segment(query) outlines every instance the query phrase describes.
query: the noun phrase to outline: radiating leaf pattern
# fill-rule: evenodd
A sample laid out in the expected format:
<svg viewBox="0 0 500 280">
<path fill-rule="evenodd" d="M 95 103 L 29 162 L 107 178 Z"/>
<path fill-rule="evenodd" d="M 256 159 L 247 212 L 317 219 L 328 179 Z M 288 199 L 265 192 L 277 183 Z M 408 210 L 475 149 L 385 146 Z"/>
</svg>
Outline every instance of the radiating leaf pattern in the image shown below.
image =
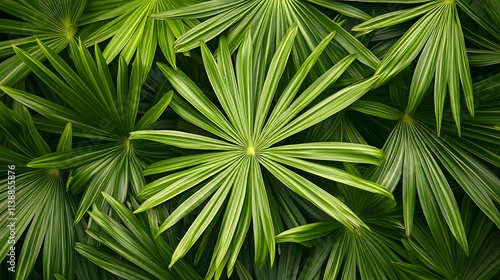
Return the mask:
<svg viewBox="0 0 500 280">
<path fill-rule="evenodd" d="M 358 190 L 339 185 L 340 192 L 349 207 L 371 227 L 372 231 L 359 230 L 354 232 L 346 230 L 335 221 L 326 221 L 303 225 L 287 230 L 276 236 L 277 242 L 291 242 L 305 244 L 312 242 L 315 248 L 312 254 L 307 260 L 302 272 L 297 279 L 302 279 L 320 275 L 322 279 L 335 279 L 339 278 L 355 279 L 359 277 L 363 278 L 392 279 L 410 279 L 405 275 L 392 266 L 391 262 L 401 262 L 402 258 L 408 258 L 401 245 L 396 242 L 402 235 L 398 214 L 398 210 L 391 201 L 386 200 L 362 193 Z M 357 203 L 360 199 L 364 203 Z"/>
<path fill-rule="evenodd" d="M 161 11 L 173 9 L 199 2 L 199 0 L 182 1 L 178 0 L 162 0 L 158 1 L 142 0 L 125 1 L 89 0 L 80 22 L 84 27 L 81 33 L 84 39 L 84 43 L 91 45 L 112 38 L 102 53 L 108 64 L 120 54 L 128 64 L 135 53 L 148 70 L 151 66 L 158 46 L 170 64 L 175 67 L 176 63 L 173 45 L 175 38 L 179 37 L 189 29 L 197 24 L 197 20 L 156 21 L 148 16 Z"/>
<path fill-rule="evenodd" d="M 402 70 L 408 67 L 415 58 L 420 54 L 411 84 L 407 109 L 408 113 L 414 113 L 434 79 L 435 114 L 438 133 L 440 133 L 445 99 L 448 93 L 453 117 L 460 134 L 460 124 L 461 92 L 463 91 L 469 114 L 474 115 L 474 101 L 471 76 L 462 28 L 457 8 L 456 0 L 435 0 L 414 8 L 387 13 L 364 22 L 354 27 L 353 30 L 367 32 L 378 28 L 392 26 L 412 19 L 421 16 L 419 20 L 394 44 L 384 57 L 374 73 L 379 75 L 378 85 L 386 82 Z"/>
<path fill-rule="evenodd" d="M 286 32 L 294 24 L 298 25 L 298 33 L 292 51 L 292 60 L 297 69 L 321 40 L 333 30 L 338 34 L 334 37 L 335 44 L 330 44 L 324 52 L 328 59 L 322 59 L 318 61 L 318 67 L 310 70 L 317 77 L 331 66 L 328 61 L 337 62 L 348 54 L 356 54 L 358 60 L 369 68 L 375 69 L 380 61 L 368 49 L 343 28 L 339 22 L 333 21 L 320 12 L 307 1 L 299 0 L 290 1 L 242 0 L 213 0 L 176 9 L 152 14 L 152 18 L 169 20 L 176 19 L 209 18 L 188 31 L 176 40 L 174 46 L 177 51 L 182 52 L 190 50 L 198 46 L 200 41 L 208 41 L 225 31 L 229 31 L 227 38 L 228 48 L 232 54 L 243 41 L 248 31 L 253 37 L 252 46 L 256 49 L 262 49 L 257 52 L 263 62 L 256 71 L 258 80 L 263 82 L 265 74 L 275 51 Z M 335 10 L 353 17 L 371 18 L 370 16 L 352 7 L 349 12 L 343 5 Z M 367 69 L 355 63 L 348 70 L 349 74 L 359 79 Z M 324 1 L 309 1 L 321 5 Z"/>
<path fill-rule="evenodd" d="M 83 227 L 73 227 L 73 221 L 76 210 L 76 198 L 65 190 L 66 179 L 63 170 L 53 169 L 39 169 L 27 168 L 26 164 L 33 158 L 50 153 L 49 147 L 35 128 L 32 118 L 25 107 L 18 107 L 20 110 L 12 111 L 1 102 L 0 107 L 0 131 L 6 138 L 13 151 L 9 154 L 1 154 L 0 161 L 4 166 L 14 164 L 15 168 L 9 168 L 11 175 L 0 181 L 2 189 L 0 194 L 1 208 L 0 214 L 2 218 L 0 234 L 1 242 L 0 254 L 4 257 L 15 247 L 18 251 L 14 251 L 17 257 L 17 268 L 16 279 L 26 279 L 34 268 L 36 260 L 40 255 L 43 259 L 43 277 L 49 279 L 56 273 L 72 280 L 75 274 L 80 275 L 75 266 L 75 255 L 72 249 L 74 243 L 78 240 L 77 231 L 83 232 Z M 62 151 L 71 149 L 71 126 L 67 125 L 58 144 L 58 149 Z M 25 233 L 23 242 L 19 242 L 23 233 Z M 33 200 L 37 202 L 36 206 L 33 205 Z"/>
<path fill-rule="evenodd" d="M 0 33 L 9 34 L 8 39 L 0 41 L 0 58 L 6 58 L 0 64 L 0 85 L 11 86 L 19 82 L 29 74 L 29 69 L 14 53 L 12 46 L 16 45 L 41 61 L 44 57 L 43 53 L 38 49 L 37 40 L 41 40 L 56 52 L 62 51 L 71 42 L 78 29 L 78 21 L 82 12 L 86 5 L 86 0 L 73 1 L 69 0 L 31 1 L 20 1 L 6 0 L 0 2 L 0 10 L 10 15 L 13 19 L 0 19 Z"/>
<path fill-rule="evenodd" d="M 10 88 L 1 87 L 9 96 L 42 115 L 56 127 L 52 132 L 60 132 L 59 128 L 63 123 L 71 122 L 74 136 L 97 139 L 99 144 L 48 154 L 40 155 L 28 163 L 28 167 L 51 169 L 74 169 L 69 178 L 68 189 L 75 193 L 83 193 L 75 218 L 75 224 L 82 218 L 94 202 L 106 207 L 100 193 L 105 191 L 115 196 L 118 200 L 123 202 L 130 191 L 137 194 L 146 182 L 141 173 L 146 164 L 134 147 L 136 144 L 128 139 L 128 133 L 136 129 L 151 128 L 170 102 L 171 93 L 166 94 L 158 103 L 137 122 L 138 109 L 142 85 L 148 73 L 138 59 L 134 62 L 130 76 L 126 62 L 121 57 L 118 67 L 116 83 L 112 80 L 111 73 L 99 48 L 95 47 L 95 59 L 82 44 L 71 43 L 70 47 L 76 71 L 72 68 L 50 48 L 39 41 L 40 48 L 61 77 L 51 71 L 39 61 L 20 49 L 15 49 L 17 54 L 43 82 L 72 108 L 67 108 L 31 93 Z M 142 149 L 151 149 L 142 144 Z M 138 143 L 139 151 L 142 143 Z"/>
<path fill-rule="evenodd" d="M 400 270 L 419 279 L 427 279 L 431 278 L 438 279 L 467 279 L 471 278 L 480 279 L 493 279 L 499 270 L 499 253 L 494 246 L 487 245 L 498 243 L 500 236 L 498 230 L 495 229 L 493 223 L 485 216 L 477 211 L 479 210 L 472 204 L 470 199 L 465 198 L 461 206 L 462 210 L 461 215 L 465 222 L 465 227 L 470 239 L 471 249 L 468 255 L 463 252 L 447 231 L 436 233 L 430 232 L 419 224 L 416 228 L 412 238 L 403 241 L 406 248 L 414 257 L 410 263 L 397 262 L 396 265 Z M 443 240 L 449 244 L 449 248 L 441 248 L 440 244 Z M 440 219 L 439 223 L 444 223 Z"/>
<path fill-rule="evenodd" d="M 499 190 L 496 186 L 500 185 L 500 178 L 479 160 L 471 155 L 471 148 L 459 143 L 463 141 L 467 142 L 484 139 L 488 143 L 498 143 L 498 134 L 493 126 L 489 127 L 475 122 L 476 118 L 466 118 L 467 130 L 478 131 L 484 131 L 483 134 L 466 133 L 463 140 L 459 137 L 448 119 L 445 127 L 446 133 L 446 139 L 435 135 L 435 122 L 428 114 L 432 107 L 432 100 L 425 100 L 426 110 L 420 113 L 402 115 L 389 136 L 383 148 L 385 152 L 387 160 L 377 168 L 373 169 L 370 178 L 394 191 L 401 180 L 403 191 L 403 206 L 405 225 L 407 236 L 411 235 L 416 202 L 418 197 L 425 217 L 431 230 L 439 231 L 442 226 L 434 222 L 442 215 L 453 235 L 464 250 L 468 252 L 468 243 L 458 204 L 449 182 L 445 175 L 449 173 L 465 192 L 476 204 L 496 225 L 500 227 L 500 214 L 496 205 L 500 202 Z M 498 103 L 498 96 L 487 96 L 483 101 L 489 99 L 489 103 L 483 103 L 477 110 L 483 116 L 491 112 L 491 107 Z M 484 86 L 490 81 L 486 80 L 473 86 L 477 93 L 485 92 Z M 482 120 L 490 124 L 496 121 L 478 117 L 477 121 Z M 492 157 L 489 162 L 499 164 Z M 404 149 L 404 153 L 398 152 Z M 377 116 L 374 112 L 370 114 Z M 488 159 L 482 155 L 481 158 Z"/>
<path fill-rule="evenodd" d="M 363 279 L 499 279 L 500 177 L 500 0 L 0 0 L 0 279 L 244 279 L 248 280 Z"/>
<path fill-rule="evenodd" d="M 315 124 L 346 107 L 371 88 L 374 80 L 367 80 L 343 89 L 301 114 L 302 110 L 342 74 L 353 61 L 354 56 L 348 56 L 330 69 L 319 79 L 302 92 L 298 94 L 299 86 L 305 77 L 306 72 L 298 72 L 281 94 L 277 92 L 278 84 L 298 30 L 296 26 L 289 29 L 274 55 L 264 82 L 260 82 L 251 72 L 259 66 L 251 51 L 252 36 L 248 34 L 237 57 L 234 70 L 226 40 L 222 39 L 215 59 L 202 42 L 201 49 L 208 76 L 222 108 L 223 112 L 217 108 L 184 73 L 160 63 L 160 68 L 179 95 L 172 100 L 174 109 L 189 106 L 200 113 L 196 116 L 176 110 L 185 119 L 213 134 L 215 138 L 168 130 L 131 132 L 131 139 L 143 139 L 183 148 L 202 150 L 216 150 L 212 157 L 201 155 L 184 159 L 179 167 L 189 168 L 156 180 L 145 186 L 139 194 L 139 198 L 145 200 L 135 213 L 142 212 L 169 200 L 207 180 L 208 182 L 173 212 L 160 228 L 158 234 L 166 230 L 213 194 L 182 239 L 173 254 L 172 264 L 184 255 L 200 237 L 221 209 L 223 201 L 227 201 L 219 236 L 209 272 L 219 277 L 226 264 L 231 272 L 235 263 L 228 263 L 240 250 L 229 250 L 232 240 L 245 237 L 249 228 L 238 230 L 240 226 L 249 226 L 245 221 L 239 221 L 243 211 L 248 211 L 251 215 L 255 249 L 255 263 L 261 267 L 268 258 L 273 263 L 275 249 L 273 224 L 267 192 L 269 191 L 263 179 L 263 172 L 269 172 L 291 190 L 313 204 L 352 231 L 367 227 L 346 205 L 323 189 L 286 166 L 305 171 L 330 180 L 335 180 L 351 186 L 392 198 L 392 194 L 382 186 L 360 178 L 343 170 L 314 163 L 307 160 L 360 162 L 379 165 L 382 158 L 380 150 L 365 145 L 331 142 L 273 146 L 282 140 Z M 332 36 L 326 38 L 308 59 L 302 67 L 311 67 Z M 165 163 L 151 166 L 158 174 L 171 166 Z M 271 108 L 272 97 L 276 94 L 280 97 L 275 106 Z M 227 81 L 223 78 L 222 73 L 231 78 Z M 262 89 L 255 87 L 263 83 Z M 255 94 L 260 91 L 260 98 Z M 148 167 L 147 173 L 152 174 Z"/>
</svg>

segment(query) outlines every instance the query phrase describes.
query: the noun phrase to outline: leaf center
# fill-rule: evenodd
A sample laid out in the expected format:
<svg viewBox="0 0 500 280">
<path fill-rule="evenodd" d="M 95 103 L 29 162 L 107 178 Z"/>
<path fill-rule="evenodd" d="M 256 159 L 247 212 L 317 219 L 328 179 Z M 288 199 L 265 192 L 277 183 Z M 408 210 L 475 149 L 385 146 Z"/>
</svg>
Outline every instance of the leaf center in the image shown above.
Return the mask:
<svg viewBox="0 0 500 280">
<path fill-rule="evenodd" d="M 63 27 L 63 31 L 65 35 L 68 40 L 71 40 L 76 33 L 77 32 L 77 28 L 73 25 L 70 19 L 64 19 L 66 20 L 62 20 Z"/>
<path fill-rule="evenodd" d="M 255 156 L 256 152 L 254 147 L 253 146 L 249 146 L 246 151 L 246 154 L 249 156 Z"/>
<path fill-rule="evenodd" d="M 413 120 L 412 116 L 408 113 L 405 113 L 402 118 L 405 123 L 408 124 L 413 124 Z"/>
</svg>

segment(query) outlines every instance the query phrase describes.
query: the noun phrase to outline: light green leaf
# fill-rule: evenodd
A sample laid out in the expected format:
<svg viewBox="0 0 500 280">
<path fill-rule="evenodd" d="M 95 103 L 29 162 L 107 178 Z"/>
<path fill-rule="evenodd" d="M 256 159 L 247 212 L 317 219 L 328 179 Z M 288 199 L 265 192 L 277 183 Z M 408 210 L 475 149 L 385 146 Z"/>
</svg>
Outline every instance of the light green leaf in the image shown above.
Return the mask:
<svg viewBox="0 0 500 280">
<path fill-rule="evenodd" d="M 263 155 L 278 162 L 297 168 L 319 176 L 367 191 L 383 195 L 394 200 L 392 193 L 383 186 L 378 184 L 358 177 L 340 169 L 303 160 L 287 156 L 277 155 L 273 153 L 263 154 Z"/>
<path fill-rule="evenodd" d="M 276 177 L 289 188 L 296 193 L 306 199 L 326 213 L 346 226 L 348 229 L 353 230 L 357 228 L 368 228 L 357 216 L 356 214 L 338 199 L 303 177 L 264 156 L 261 159 L 263 165 Z"/>
<path fill-rule="evenodd" d="M 316 239 L 324 236 L 341 227 L 341 225 L 337 223 L 329 222 L 317 222 L 293 228 L 283 232 L 276 236 L 276 242 L 280 243 L 289 242 L 301 243 Z"/>
<path fill-rule="evenodd" d="M 135 125 L 134 130 L 150 129 L 153 128 L 157 121 L 163 113 L 169 104 L 171 100 L 173 95 L 173 91 L 170 91 L 164 94 L 158 103 L 151 107 L 142 117 Z"/>
<path fill-rule="evenodd" d="M 379 149 L 361 144 L 337 142 L 319 142 L 317 143 L 308 143 L 287 145 L 269 148 L 265 150 L 264 154 L 268 154 L 280 156 L 318 160 L 349 162 L 373 164 L 380 165 L 383 158 L 383 152 Z"/>
<path fill-rule="evenodd" d="M 179 131 L 167 130 L 156 131 L 152 130 L 144 130 L 142 131 L 136 131 L 130 133 L 130 139 L 140 139 L 149 140 L 165 144 L 182 148 L 192 149 L 209 150 L 236 150 L 237 147 L 230 143 L 207 137 L 189 133 Z"/>
<path fill-rule="evenodd" d="M 172 258 L 169 268 L 173 266 L 178 260 L 184 256 L 187 252 L 194 244 L 212 221 L 222 206 L 228 195 L 231 189 L 231 185 L 232 185 L 234 181 L 234 176 L 230 179 L 224 181 L 222 185 L 216 192 L 200 213 L 195 220 L 191 225 L 186 233 L 179 243 L 174 252 Z"/>
</svg>

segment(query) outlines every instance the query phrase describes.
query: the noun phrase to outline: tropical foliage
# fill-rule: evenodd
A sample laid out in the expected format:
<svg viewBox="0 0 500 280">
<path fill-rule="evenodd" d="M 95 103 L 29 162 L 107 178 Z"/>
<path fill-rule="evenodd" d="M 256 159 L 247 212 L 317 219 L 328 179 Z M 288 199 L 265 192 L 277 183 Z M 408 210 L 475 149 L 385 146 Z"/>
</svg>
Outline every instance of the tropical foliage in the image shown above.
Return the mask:
<svg viewBox="0 0 500 280">
<path fill-rule="evenodd" d="M 465 279 L 499 279 L 500 272 L 500 2 L 494 0 L 150 0 L 0 0 L 0 46 L 0 279 Z"/>
</svg>

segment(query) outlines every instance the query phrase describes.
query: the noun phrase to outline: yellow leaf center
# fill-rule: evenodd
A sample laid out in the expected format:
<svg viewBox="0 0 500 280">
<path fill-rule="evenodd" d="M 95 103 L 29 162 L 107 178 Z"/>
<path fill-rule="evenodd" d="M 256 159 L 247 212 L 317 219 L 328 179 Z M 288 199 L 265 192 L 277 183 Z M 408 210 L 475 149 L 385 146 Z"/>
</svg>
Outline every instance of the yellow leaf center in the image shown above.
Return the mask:
<svg viewBox="0 0 500 280">
<path fill-rule="evenodd" d="M 249 156 L 255 156 L 255 148 L 253 146 L 249 146 L 246 151 L 246 154 Z"/>
</svg>

